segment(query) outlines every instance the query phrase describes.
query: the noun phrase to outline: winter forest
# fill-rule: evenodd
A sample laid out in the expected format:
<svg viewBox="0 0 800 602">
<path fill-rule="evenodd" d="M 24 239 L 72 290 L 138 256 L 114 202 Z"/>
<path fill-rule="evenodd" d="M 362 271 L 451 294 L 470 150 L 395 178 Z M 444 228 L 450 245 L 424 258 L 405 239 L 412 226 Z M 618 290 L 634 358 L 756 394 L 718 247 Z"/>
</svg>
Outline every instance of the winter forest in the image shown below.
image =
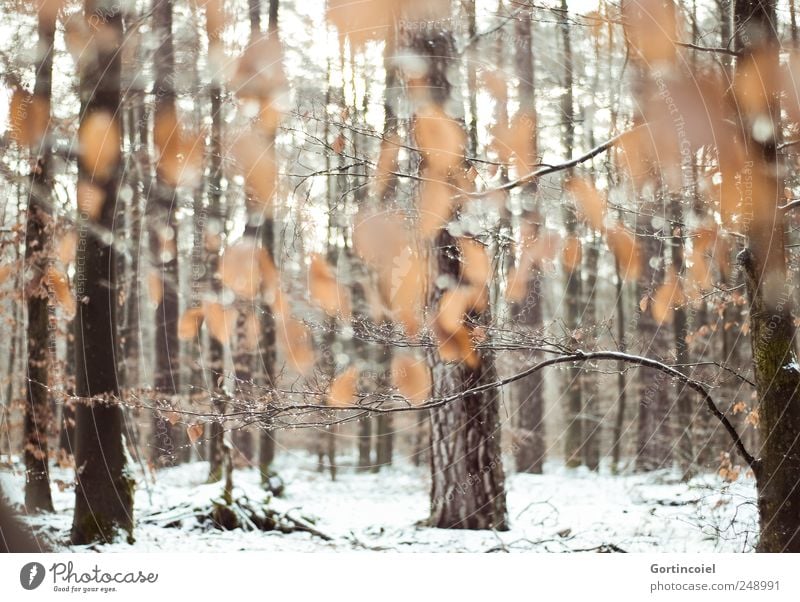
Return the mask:
<svg viewBox="0 0 800 602">
<path fill-rule="evenodd" d="M 786 0 L 0 0 L 0 548 L 7 551 L 143 551 L 800 552 L 800 365 L 797 358 L 800 209 L 800 6 Z"/>
</svg>

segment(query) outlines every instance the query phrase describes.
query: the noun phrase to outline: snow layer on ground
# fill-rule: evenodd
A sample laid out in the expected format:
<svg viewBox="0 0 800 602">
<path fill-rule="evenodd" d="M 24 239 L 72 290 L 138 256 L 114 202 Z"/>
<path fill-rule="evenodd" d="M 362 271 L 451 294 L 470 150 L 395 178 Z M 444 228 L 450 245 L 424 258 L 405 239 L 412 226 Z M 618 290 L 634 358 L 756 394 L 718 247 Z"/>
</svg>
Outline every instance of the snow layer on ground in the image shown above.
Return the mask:
<svg viewBox="0 0 800 602">
<path fill-rule="evenodd" d="M 753 479 L 744 478 L 729 484 L 715 475 L 698 476 L 686 484 L 670 472 L 615 476 L 548 465 L 544 475 L 510 474 L 507 479 L 510 530 L 505 532 L 432 529 L 420 525 L 427 515 L 429 479 L 424 468 L 403 464 L 374 473 L 360 474 L 342 467 L 335 481 L 316 471 L 316 458 L 304 453 L 283 453 L 276 467 L 286 483 L 285 496 L 272 502 L 276 510 L 315 519 L 316 528 L 334 539 L 329 542 L 307 533 L 223 531 L 207 529 L 191 521 L 176 529 L 157 525 L 157 514 L 181 504 L 202 504 L 220 495 L 222 484 L 205 484 L 207 466 L 203 461 L 161 470 L 144 487 L 142 473 L 138 473 L 136 544 L 113 543 L 91 547 L 99 552 L 196 551 L 328 551 L 347 550 L 417 552 L 449 552 L 526 551 L 559 552 L 619 549 L 631 552 L 727 552 L 753 551 L 758 520 Z M 61 550 L 83 551 L 87 548 L 66 546 L 75 491 L 64 484 L 72 481 L 71 471 L 55 468 L 51 477 L 64 489 L 53 486 L 56 514 L 25 517 L 39 535 L 53 542 Z M 252 468 L 235 471 L 236 494 L 262 500 L 258 472 Z M 21 506 L 24 474 L 19 470 L 0 472 L 0 484 L 12 503 Z"/>
</svg>

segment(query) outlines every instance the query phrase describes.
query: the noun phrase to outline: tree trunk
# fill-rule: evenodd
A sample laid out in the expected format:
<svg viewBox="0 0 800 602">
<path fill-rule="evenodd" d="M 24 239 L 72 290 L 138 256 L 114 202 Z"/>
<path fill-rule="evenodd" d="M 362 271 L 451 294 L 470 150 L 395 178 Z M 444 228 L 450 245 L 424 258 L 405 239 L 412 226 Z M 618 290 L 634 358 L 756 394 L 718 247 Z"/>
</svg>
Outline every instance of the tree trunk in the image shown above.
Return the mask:
<svg viewBox="0 0 800 602">
<path fill-rule="evenodd" d="M 178 323 L 178 289 L 179 285 L 177 244 L 178 236 L 176 217 L 177 204 L 175 174 L 179 131 L 177 127 L 176 98 L 174 87 L 174 56 L 172 34 L 173 8 L 172 0 L 154 0 L 154 28 L 159 44 L 155 52 L 155 86 L 154 144 L 158 158 L 155 185 L 148 201 L 148 214 L 151 262 L 161 294 L 155 310 L 154 392 L 157 397 L 155 406 L 170 410 L 180 389 Z M 176 434 L 172 425 L 159 411 L 155 411 L 153 426 L 153 461 L 156 466 L 173 465 L 175 461 Z"/>
<path fill-rule="evenodd" d="M 740 52 L 735 75 L 743 95 L 760 95 L 773 125 L 773 135 L 760 142 L 750 137 L 754 120 L 763 119 L 763 113 L 745 114 L 742 120 L 745 161 L 741 174 L 742 178 L 753 178 L 753 198 L 743 198 L 743 213 L 753 219 L 747 223 L 747 246 L 740 254 L 750 302 L 751 340 L 757 394 L 759 402 L 759 427 L 761 435 L 761 458 L 756 471 L 761 528 L 758 550 L 762 552 L 800 552 L 800 522 L 797 517 L 800 506 L 800 415 L 800 377 L 794 345 L 795 328 L 791 313 L 791 295 L 787 286 L 783 212 L 777 208 L 782 198 L 783 184 L 776 151 L 780 117 L 779 90 L 754 86 L 750 79 L 760 81 L 763 71 L 779 70 L 779 48 L 778 37 L 773 25 L 776 21 L 774 0 L 736 0 L 737 48 Z M 754 53 L 759 57 L 753 70 Z"/>
<path fill-rule="evenodd" d="M 576 467 L 582 463 L 582 453 L 583 439 L 581 414 L 583 409 L 582 392 L 582 370 L 578 367 L 569 367 L 565 372 L 564 388 L 566 401 L 564 442 L 565 446 L 565 462 L 568 467 Z M 566 157 L 571 157 L 574 146 L 573 60 L 567 0 L 561 0 L 560 28 L 564 66 L 564 92 L 561 98 L 561 110 L 563 122 L 563 143 Z M 572 335 L 579 328 L 582 293 L 582 278 L 579 265 L 564 265 L 564 275 L 566 279 L 564 298 L 565 313 L 564 322 L 572 338 L 571 343 L 575 347 L 579 343 Z M 573 207 L 565 205 L 565 227 L 568 237 L 576 238 L 578 227 L 576 215 Z M 572 176 L 569 170 L 567 176 Z"/>
<path fill-rule="evenodd" d="M 679 438 L 677 443 L 678 459 L 685 481 L 693 475 L 694 456 L 692 430 L 694 413 L 693 409 L 694 403 L 691 397 L 692 393 L 681 383 L 676 383 L 676 400 L 678 425 L 677 432 Z M 677 278 L 684 278 L 684 244 L 682 200 L 680 194 L 672 194 L 669 200 L 671 239 L 671 262 L 674 273 Z M 675 359 L 679 371 L 686 374 L 688 370 L 689 356 L 689 349 L 687 340 L 688 332 L 688 321 L 685 304 L 681 303 L 674 309 L 673 320 L 673 334 L 675 350 Z"/>
<path fill-rule="evenodd" d="M 492 529 L 503 530 L 507 528 L 504 476 L 500 452 L 499 393 L 496 389 L 466 396 L 444 407 L 431 410 L 430 462 L 432 483 L 430 525 L 441 528 Z M 428 62 L 427 78 L 429 100 L 443 108 L 452 94 L 448 69 L 454 57 L 454 41 L 450 32 L 432 26 L 411 33 L 411 50 Z M 427 353 L 432 372 L 432 397 L 451 395 L 497 378 L 492 353 L 481 350 L 474 368 L 463 362 L 453 363 L 445 362 L 434 348 Z M 445 289 L 439 284 L 446 280 L 461 281 L 461 262 L 455 241 L 444 226 L 439 231 L 430 250 L 431 271 L 428 298 L 428 307 L 437 307 Z M 489 318 L 485 315 L 472 317 L 480 322 Z M 419 168 L 426 169 L 424 157 Z M 437 174 L 444 179 L 449 174 Z"/>
<path fill-rule="evenodd" d="M 113 540 L 122 531 L 130 541 L 133 537 L 133 494 L 135 483 L 130 472 L 123 428 L 123 412 L 118 402 L 119 388 L 115 355 L 117 293 L 115 277 L 116 260 L 113 247 L 90 231 L 86 222 L 92 218 L 82 212 L 80 231 L 86 238 L 78 244 L 75 281 L 78 304 L 75 325 L 76 395 L 82 400 L 76 409 L 76 501 L 71 537 L 74 545 Z M 85 15 L 102 24 L 105 29 L 102 44 L 97 39 L 93 63 L 81 70 L 81 126 L 105 111 L 106 117 L 116 121 L 120 104 L 120 46 L 122 29 L 121 11 L 117 2 L 99 4 L 86 0 Z M 100 228 L 113 231 L 119 175 L 119 165 L 113 160 L 100 171 L 83 159 L 79 163 L 79 180 L 98 187 L 103 191 L 105 201 L 97 221 Z M 121 145 L 118 139 L 105 141 L 105 145 Z"/>
<path fill-rule="evenodd" d="M 600 459 L 599 441 L 603 417 L 603 413 L 600 407 L 600 398 L 599 375 L 597 371 L 591 369 L 584 374 L 583 381 L 584 395 L 583 404 L 583 433 L 582 456 L 583 462 L 591 471 L 599 471 Z M 599 242 L 596 236 L 592 234 L 592 239 L 587 243 L 585 257 L 586 287 L 586 301 L 582 319 L 589 324 L 597 324 L 596 305 L 596 293 L 598 273 L 599 249 Z M 591 343 L 595 345 L 594 336 Z"/>
<path fill-rule="evenodd" d="M 36 167 L 31 179 L 26 229 L 25 251 L 26 271 L 30 271 L 32 280 L 26 284 L 27 300 L 27 399 L 24 423 L 24 454 L 26 470 L 25 507 L 29 512 L 53 510 L 48 468 L 48 436 L 52 420 L 52 411 L 49 399 L 50 338 L 49 325 L 47 267 L 49 253 L 46 202 L 51 192 L 50 155 L 50 132 L 45 130 L 36 150 Z M 41 10 L 38 16 L 38 44 L 40 55 L 38 60 L 33 101 L 46 107 L 49 119 L 52 82 L 52 70 L 55 30 L 55 11 Z"/>
<path fill-rule="evenodd" d="M 204 244 L 207 252 L 206 269 L 207 285 L 210 293 L 218 295 L 220 291 L 220 282 L 217 274 L 221 244 L 225 231 L 225 217 L 221 206 L 222 156 L 222 122 L 223 124 L 221 89 L 216 79 L 212 79 L 209 91 L 212 124 L 211 129 L 209 155 L 209 203 L 207 221 L 204 230 Z M 208 357 L 207 362 L 208 388 L 211 393 L 211 404 L 215 413 L 223 414 L 227 402 L 222 384 L 224 373 L 224 344 L 209 334 L 208 338 Z M 223 448 L 225 432 L 222 422 L 215 420 L 210 423 L 208 437 L 209 482 L 219 481 L 222 477 L 224 454 Z M 207 31 L 210 51 L 221 46 L 220 31 L 214 29 L 214 22 L 207 16 Z"/>
</svg>

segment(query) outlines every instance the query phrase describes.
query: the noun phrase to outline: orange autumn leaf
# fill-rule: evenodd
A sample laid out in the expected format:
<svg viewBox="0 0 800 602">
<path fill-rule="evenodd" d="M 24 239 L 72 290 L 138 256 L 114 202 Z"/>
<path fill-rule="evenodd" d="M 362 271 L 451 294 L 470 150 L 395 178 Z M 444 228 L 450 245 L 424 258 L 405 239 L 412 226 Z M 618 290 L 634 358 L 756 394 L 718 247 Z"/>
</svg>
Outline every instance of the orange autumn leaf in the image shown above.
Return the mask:
<svg viewBox="0 0 800 602">
<path fill-rule="evenodd" d="M 574 196 L 581 214 L 590 227 L 598 231 L 603 230 L 607 207 L 605 200 L 591 183 L 581 178 L 572 178 L 567 185 L 567 190 Z"/>
<path fill-rule="evenodd" d="M 178 337 L 182 340 L 192 340 L 198 335 L 200 327 L 204 318 L 203 308 L 197 308 L 190 308 L 185 311 L 179 319 L 178 328 Z"/>
<path fill-rule="evenodd" d="M 192 444 L 199 440 L 203 436 L 204 432 L 204 423 L 195 423 L 187 427 L 187 434 L 189 439 Z"/>
<path fill-rule="evenodd" d="M 315 358 L 311 334 L 305 324 L 298 320 L 276 312 L 276 329 L 278 342 L 284 350 L 289 365 L 300 374 L 307 374 L 314 364 Z"/>
<path fill-rule="evenodd" d="M 364 2 L 355 2 L 351 0 L 328 0 L 326 11 L 326 18 L 337 30 L 341 39 L 348 38 L 355 47 L 362 47 L 367 41 L 378 39 L 386 36 L 392 24 L 394 6 L 390 0 L 371 0 Z"/>
<path fill-rule="evenodd" d="M 243 342 L 245 350 L 253 351 L 258 348 L 261 332 L 261 323 L 258 316 L 254 311 L 249 311 L 245 318 L 244 325 L 244 335 Z"/>
<path fill-rule="evenodd" d="M 163 297 L 164 290 L 163 289 L 163 283 L 161 275 L 157 270 L 150 270 L 148 274 L 148 292 L 150 300 L 153 305 L 159 305 Z"/>
<path fill-rule="evenodd" d="M 452 189 L 445 181 L 438 179 L 429 179 L 423 182 L 420 191 L 419 211 L 420 217 L 420 230 L 423 237 L 430 239 L 435 237 L 440 230 L 449 220 L 453 211 Z"/>
<path fill-rule="evenodd" d="M 442 360 L 446 362 L 463 362 L 470 367 L 477 367 L 480 362 L 480 357 L 474 346 L 474 341 L 467 326 L 461 325 L 453 332 L 437 332 L 438 340 L 438 351 Z"/>
<path fill-rule="evenodd" d="M 512 158 L 518 176 L 522 176 L 531 172 L 537 162 L 536 147 L 536 119 L 533 112 L 526 110 L 520 110 L 512 118 L 510 123 L 499 122 L 492 129 L 493 138 L 491 147 L 497 154 L 501 162 L 508 163 Z"/>
<path fill-rule="evenodd" d="M 396 134 L 391 134 L 381 142 L 381 148 L 375 172 L 374 188 L 376 195 L 380 197 L 385 191 L 389 181 L 394 177 L 392 172 L 396 171 L 398 155 L 403 140 Z"/>
<path fill-rule="evenodd" d="M 438 175 L 446 175 L 463 162 L 466 145 L 466 135 L 462 127 L 458 122 L 446 115 L 440 107 L 431 104 L 420 108 L 414 118 L 414 133 L 417 144 L 424 159 L 425 167 Z"/>
<path fill-rule="evenodd" d="M 413 405 L 421 405 L 429 397 L 432 385 L 431 380 L 430 369 L 425 362 L 407 354 L 399 354 L 392 357 L 391 376 L 393 386 Z"/>
<path fill-rule="evenodd" d="M 77 235 L 73 230 L 68 232 L 64 233 L 58 241 L 57 250 L 58 257 L 61 262 L 66 265 L 74 262 L 77 245 Z"/>
<path fill-rule="evenodd" d="M 572 235 L 567 237 L 564 242 L 561 255 L 562 263 L 567 270 L 574 271 L 580 267 L 582 258 L 582 247 L 580 239 L 576 236 Z"/>
<path fill-rule="evenodd" d="M 616 224 L 607 231 L 607 245 L 614 255 L 619 267 L 620 273 L 623 278 L 630 281 L 638 279 L 641 273 L 642 261 L 640 255 L 639 247 L 633 235 L 621 224 Z"/>
<path fill-rule="evenodd" d="M 45 281 L 48 288 L 52 293 L 55 299 L 70 317 L 75 314 L 77 307 L 75 296 L 72 292 L 67 275 L 62 272 L 53 266 L 49 266 L 45 274 Z"/>
<path fill-rule="evenodd" d="M 344 407 L 352 405 L 355 400 L 357 392 L 358 371 L 355 366 L 352 366 L 334 378 L 331 384 L 327 398 L 328 405 L 335 407 Z"/>
<path fill-rule="evenodd" d="M 463 237 L 458 239 L 458 244 L 462 257 L 462 273 L 471 284 L 481 286 L 486 284 L 491 279 L 491 264 L 485 248 L 483 245 L 473 239 Z"/>
<path fill-rule="evenodd" d="M 651 312 L 656 321 L 662 324 L 671 322 L 674 313 L 674 309 L 685 302 L 682 285 L 675 272 L 671 267 L 667 274 L 664 282 L 656 291 L 653 297 L 650 307 Z"/>
<path fill-rule="evenodd" d="M 443 292 L 440 300 L 435 320 L 438 327 L 443 331 L 449 333 L 454 333 L 461 328 L 467 315 L 473 311 L 483 311 L 486 307 L 488 302 L 485 287 L 471 286 L 460 286 Z"/>
<path fill-rule="evenodd" d="M 246 188 L 252 199 L 263 206 L 271 207 L 277 186 L 277 168 L 274 147 L 262 136 L 254 132 L 247 132 L 237 137 L 233 144 L 232 151 L 239 171 L 244 177 Z"/>
<path fill-rule="evenodd" d="M 2 265 L 0 268 L 0 285 L 7 280 L 12 271 L 11 265 Z"/>
<path fill-rule="evenodd" d="M 8 130 L 10 138 L 21 146 L 33 146 L 39 143 L 47 130 L 49 118 L 49 103 L 45 98 L 32 94 L 22 88 L 18 87 L 12 92 L 8 115 Z"/>
<path fill-rule="evenodd" d="M 90 219 L 95 221 L 99 219 L 104 205 L 106 195 L 104 190 L 93 184 L 84 180 L 80 180 L 77 185 L 77 205 L 80 213 L 85 215 Z"/>
<path fill-rule="evenodd" d="M 87 115 L 80 124 L 78 135 L 80 162 L 93 180 L 103 182 L 107 180 L 116 168 L 120 157 L 120 147 L 121 141 L 119 123 L 108 111 L 99 110 Z"/>
<path fill-rule="evenodd" d="M 265 249 L 253 241 L 245 239 L 232 245 L 225 250 L 220 261 L 218 272 L 222 283 L 233 291 L 237 296 L 251 300 L 265 290 L 272 290 L 277 284 L 277 272 L 271 258 Z"/>
<path fill-rule="evenodd" d="M 226 343 L 230 341 L 235 328 L 236 310 L 232 308 L 226 308 L 221 304 L 217 302 L 205 302 L 203 308 L 205 320 L 209 333 L 218 341 L 222 343 Z"/>
<path fill-rule="evenodd" d="M 345 288 L 338 283 L 330 266 L 320 254 L 314 254 L 311 258 L 308 277 L 309 293 L 312 301 L 330 316 L 334 317 L 338 315 L 349 316 L 350 310 L 350 303 L 349 294 Z"/>
</svg>

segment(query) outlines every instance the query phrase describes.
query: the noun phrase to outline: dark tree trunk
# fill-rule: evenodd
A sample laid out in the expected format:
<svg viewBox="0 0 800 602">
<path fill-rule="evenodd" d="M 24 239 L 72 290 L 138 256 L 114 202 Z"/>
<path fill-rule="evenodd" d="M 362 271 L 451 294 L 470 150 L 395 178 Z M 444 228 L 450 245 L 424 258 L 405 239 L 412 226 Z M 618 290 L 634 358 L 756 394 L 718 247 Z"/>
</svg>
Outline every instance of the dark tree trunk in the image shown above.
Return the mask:
<svg viewBox="0 0 800 602">
<path fill-rule="evenodd" d="M 743 115 L 741 134 L 746 152 L 746 174 L 760 179 L 753 185 L 754 197 L 743 199 L 743 214 L 753 216 L 747 231 L 747 246 L 740 255 L 750 301 L 751 341 L 757 394 L 759 402 L 759 425 L 761 436 L 761 459 L 756 471 L 761 528 L 758 550 L 762 552 L 800 552 L 800 486 L 800 377 L 794 345 L 795 329 L 791 313 L 791 296 L 787 288 L 783 212 L 778 209 L 783 191 L 781 168 L 777 159 L 777 136 L 780 118 L 779 91 L 775 89 L 764 90 L 747 79 L 759 80 L 764 70 L 779 70 L 779 41 L 774 26 L 776 16 L 774 0 L 736 0 L 737 48 L 741 54 L 737 61 L 735 79 L 740 80 L 742 93 L 762 95 L 776 134 L 761 143 L 749 137 L 754 119 L 763 119 L 763 113 Z"/>
<path fill-rule="evenodd" d="M 620 362 L 617 367 L 617 381 L 618 395 L 611 450 L 611 470 L 615 475 L 619 472 L 622 450 L 622 441 L 627 401 L 627 379 L 624 365 Z M 618 348 L 619 352 L 626 352 L 625 300 L 623 280 L 618 262 L 615 258 L 615 303 L 617 327 Z"/>
<path fill-rule="evenodd" d="M 89 216 L 83 213 L 81 232 L 86 238 L 78 244 L 75 282 L 78 302 L 75 329 L 76 394 L 82 401 L 76 408 L 76 500 L 71 537 L 73 544 L 86 544 L 99 541 L 112 541 L 121 531 L 132 541 L 134 480 L 130 472 L 123 428 L 123 412 L 118 402 L 119 387 L 115 357 L 117 292 L 115 271 L 116 263 L 114 248 L 90 231 L 87 223 Z M 99 4 L 87 0 L 85 10 L 87 18 L 95 19 L 107 28 L 102 43 L 96 44 L 95 61 L 81 71 L 81 126 L 102 110 L 112 119 L 118 119 L 120 100 L 120 55 L 118 50 L 121 41 L 122 23 L 120 7 L 116 2 Z M 83 160 L 79 162 L 79 180 L 102 188 L 105 200 L 97 221 L 100 228 L 113 232 L 119 174 L 118 165 L 109 165 L 106 173 L 99 173 Z M 104 143 L 120 145 L 119 140 Z"/>
<path fill-rule="evenodd" d="M 503 530 L 507 528 L 507 519 L 503 469 L 500 446 L 499 393 L 495 389 L 469 395 L 444 407 L 430 410 L 431 515 L 428 523 L 438 528 L 491 529 Z M 427 79 L 430 101 L 444 108 L 452 94 L 452 87 L 448 77 L 455 53 L 453 36 L 450 32 L 434 26 L 409 31 L 411 50 L 428 62 Z M 473 368 L 462 362 L 445 362 L 433 348 L 427 358 L 432 371 L 432 397 L 451 395 L 497 378 L 493 355 L 487 350 L 480 350 Z M 444 226 L 438 232 L 431 248 L 428 305 L 436 308 L 444 291 L 438 284 L 449 277 L 458 283 L 461 279 L 461 261 L 455 241 Z M 485 314 L 471 316 L 478 322 L 488 321 L 488 309 Z M 427 169 L 424 157 L 419 169 Z M 449 174 L 435 174 L 445 179 Z"/>
<path fill-rule="evenodd" d="M 685 479 L 691 478 L 693 472 L 694 457 L 692 429 L 694 415 L 692 394 L 682 383 L 676 383 L 677 429 L 678 440 L 677 444 L 678 462 Z M 672 268 L 677 278 L 684 278 L 684 244 L 682 200 L 680 194 L 673 194 L 669 200 L 671 239 L 671 258 Z M 673 320 L 673 334 L 675 349 L 675 359 L 679 371 L 686 373 L 689 360 L 689 349 L 687 340 L 688 332 L 688 321 L 685 304 L 681 303 L 674 309 Z"/>
<path fill-rule="evenodd" d="M 43 138 L 36 142 L 36 166 L 32 177 L 27 216 L 25 262 L 32 279 L 27 285 L 27 399 L 24 423 L 24 454 L 26 470 L 25 505 L 28 512 L 53 510 L 48 468 L 48 436 L 52 421 L 52 408 L 49 400 L 50 336 L 49 325 L 47 269 L 49 248 L 46 206 L 51 189 L 49 132 L 43 132 Z M 38 62 L 33 101 L 46 107 L 49 118 L 52 83 L 52 62 L 55 31 L 55 11 L 41 10 L 38 17 L 38 44 L 40 55 Z"/>
<path fill-rule="evenodd" d="M 583 404 L 583 438 L 582 455 L 583 462 L 590 470 L 595 471 L 599 470 L 600 460 L 600 453 L 599 442 L 603 417 L 603 413 L 600 406 L 600 398 L 599 375 L 597 371 L 589 369 L 584 375 L 583 381 L 584 395 Z M 582 320 L 590 324 L 597 324 L 596 305 L 596 293 L 598 273 L 599 249 L 599 243 L 597 237 L 593 235 L 591 240 L 587 243 L 585 255 L 586 289 L 586 301 Z"/>
<path fill-rule="evenodd" d="M 248 411 L 252 408 L 255 394 L 253 378 L 253 359 L 254 350 L 248 347 L 247 321 L 248 317 L 245 311 L 240 310 L 237 317 L 236 330 L 236 347 L 233 358 L 236 381 L 235 411 Z M 253 435 L 247 425 L 240 425 L 232 432 L 232 440 L 234 449 L 244 461 L 250 464 L 255 460 L 255 453 Z"/>
</svg>

